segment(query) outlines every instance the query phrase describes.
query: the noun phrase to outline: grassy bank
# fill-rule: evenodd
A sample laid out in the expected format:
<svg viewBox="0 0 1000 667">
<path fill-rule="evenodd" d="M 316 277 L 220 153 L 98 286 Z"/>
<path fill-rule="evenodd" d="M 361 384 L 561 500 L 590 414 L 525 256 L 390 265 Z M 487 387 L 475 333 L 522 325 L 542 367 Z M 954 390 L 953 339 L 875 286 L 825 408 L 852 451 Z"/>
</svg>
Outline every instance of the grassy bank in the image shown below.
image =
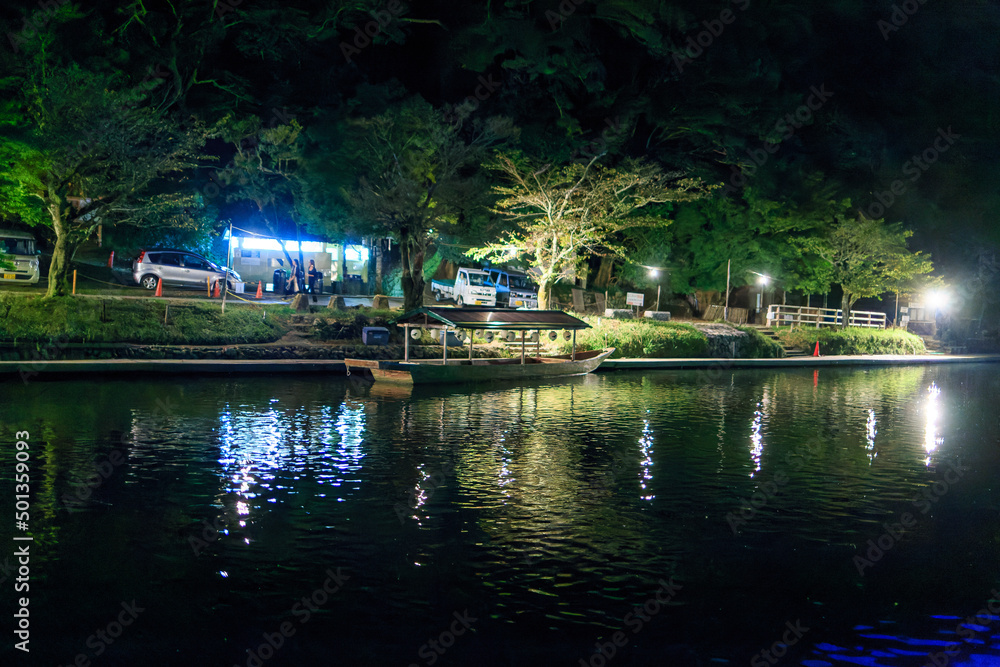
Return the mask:
<svg viewBox="0 0 1000 667">
<path fill-rule="evenodd" d="M 708 348 L 707 338 L 693 326 L 681 323 L 635 320 L 619 320 L 582 316 L 593 328 L 577 332 L 577 347 L 582 350 L 602 349 L 609 346 L 617 348 L 612 358 L 686 358 L 706 356 Z M 563 340 L 558 348 L 565 354 L 571 351 L 571 343 Z"/>
<path fill-rule="evenodd" d="M 0 294 L 0 340 L 19 343 L 46 343 L 56 339 L 71 343 L 114 343 L 202 345 L 273 342 L 288 332 L 287 320 L 293 311 L 286 306 L 249 307 L 231 305 L 223 316 L 218 303 L 193 303 L 171 304 L 159 299 L 99 299 L 66 297 L 47 299 L 39 297 Z"/>
<path fill-rule="evenodd" d="M 926 354 L 925 345 L 920 337 L 900 329 L 873 329 L 853 327 L 843 330 L 807 328 L 797 329 L 779 328 L 775 329 L 779 338 L 787 345 L 810 351 L 814 350 L 816 342 L 819 341 L 821 354 L 834 355 L 887 354 Z"/>
</svg>

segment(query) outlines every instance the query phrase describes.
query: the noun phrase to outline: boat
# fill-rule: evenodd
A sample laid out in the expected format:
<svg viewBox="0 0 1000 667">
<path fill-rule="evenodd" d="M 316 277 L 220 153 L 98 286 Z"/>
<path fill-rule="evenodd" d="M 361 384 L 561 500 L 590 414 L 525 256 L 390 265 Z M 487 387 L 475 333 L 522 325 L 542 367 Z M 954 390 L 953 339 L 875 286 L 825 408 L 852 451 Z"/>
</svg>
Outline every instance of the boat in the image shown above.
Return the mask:
<svg viewBox="0 0 1000 667">
<path fill-rule="evenodd" d="M 580 352 L 576 350 L 576 331 L 590 327 L 586 322 L 559 310 L 515 310 L 480 307 L 474 308 L 424 307 L 408 312 L 393 320 L 391 324 L 402 325 L 404 336 L 404 360 L 345 359 L 348 375 L 359 374 L 377 381 L 412 384 L 476 382 L 561 377 L 587 374 L 595 370 L 614 352 L 614 348 Z M 520 333 L 521 355 L 513 358 L 473 358 L 473 332 L 490 340 L 498 333 L 506 332 L 506 340 L 515 340 Z M 409 352 L 410 334 L 421 329 L 439 332 L 444 343 L 442 358 L 411 360 Z M 560 331 L 573 340 L 572 353 L 548 356 L 539 354 L 542 331 Z M 448 358 L 448 338 L 452 331 L 469 331 L 469 358 Z M 528 354 L 527 331 L 535 332 L 537 345 L 534 354 Z"/>
</svg>

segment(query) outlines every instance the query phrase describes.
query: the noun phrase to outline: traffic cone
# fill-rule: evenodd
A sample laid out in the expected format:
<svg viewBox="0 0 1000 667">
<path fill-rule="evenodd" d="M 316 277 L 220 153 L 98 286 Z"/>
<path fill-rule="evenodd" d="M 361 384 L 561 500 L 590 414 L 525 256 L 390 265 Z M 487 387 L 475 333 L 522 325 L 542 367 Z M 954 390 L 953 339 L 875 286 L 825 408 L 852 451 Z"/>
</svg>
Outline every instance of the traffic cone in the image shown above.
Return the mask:
<svg viewBox="0 0 1000 667">
<path fill-rule="evenodd" d="M 216 280 L 214 286 L 214 290 L 212 296 L 212 298 L 218 298 L 221 296 L 220 287 L 220 281 Z"/>
<path fill-rule="evenodd" d="M 813 355 L 814 357 L 818 357 L 822 355 L 820 355 L 819 341 L 817 341 L 815 347 L 815 349 Z"/>
<path fill-rule="evenodd" d="M 158 279 L 157 282 L 157 286 L 155 292 L 155 297 L 162 297 L 162 279 Z"/>
<path fill-rule="evenodd" d="M 258 288 L 256 294 L 256 299 L 263 299 L 262 281 L 259 281 L 258 286 Z"/>
</svg>

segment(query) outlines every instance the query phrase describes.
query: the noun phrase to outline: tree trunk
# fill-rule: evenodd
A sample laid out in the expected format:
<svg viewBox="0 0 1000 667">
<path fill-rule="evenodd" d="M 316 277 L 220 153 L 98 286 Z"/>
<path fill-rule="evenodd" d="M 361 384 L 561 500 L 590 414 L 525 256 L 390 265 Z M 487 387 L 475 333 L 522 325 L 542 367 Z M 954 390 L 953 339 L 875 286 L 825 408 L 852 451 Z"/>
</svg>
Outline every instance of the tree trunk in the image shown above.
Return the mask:
<svg viewBox="0 0 1000 667">
<path fill-rule="evenodd" d="M 845 288 L 842 299 L 842 322 L 841 329 L 845 329 L 849 326 L 851 301 L 849 293 Z"/>
<path fill-rule="evenodd" d="M 400 230 L 400 247 L 402 259 L 402 274 L 401 281 L 404 299 L 403 311 L 408 312 L 423 306 L 423 295 L 425 283 L 423 276 L 423 267 L 425 256 L 425 246 L 424 239 L 404 228 Z"/>
<path fill-rule="evenodd" d="M 376 246 L 373 242 L 373 247 L 375 254 L 375 273 L 374 284 L 375 294 L 383 294 L 383 258 L 384 252 L 383 247 L 383 239 L 379 239 Z"/>
<path fill-rule="evenodd" d="M 62 215 L 62 208 L 58 203 L 54 203 L 49 206 L 49 212 L 53 221 L 53 227 L 56 237 L 49 273 L 47 290 L 45 294 L 46 298 L 57 296 L 65 296 L 71 292 L 70 267 L 70 257 L 72 249 L 69 239 L 69 231 L 66 227 Z"/>
<path fill-rule="evenodd" d="M 69 256 L 71 252 L 68 240 L 63 236 L 57 235 L 51 260 L 46 297 L 65 296 L 71 292 L 71 285 Z"/>
<path fill-rule="evenodd" d="M 606 256 L 601 258 L 600 265 L 597 274 L 593 283 L 595 287 L 603 288 L 607 287 L 611 279 L 614 265 L 614 258 Z"/>
<path fill-rule="evenodd" d="M 548 279 L 540 278 L 538 286 L 538 310 L 546 310 L 550 308 L 550 291 L 553 284 Z"/>
</svg>

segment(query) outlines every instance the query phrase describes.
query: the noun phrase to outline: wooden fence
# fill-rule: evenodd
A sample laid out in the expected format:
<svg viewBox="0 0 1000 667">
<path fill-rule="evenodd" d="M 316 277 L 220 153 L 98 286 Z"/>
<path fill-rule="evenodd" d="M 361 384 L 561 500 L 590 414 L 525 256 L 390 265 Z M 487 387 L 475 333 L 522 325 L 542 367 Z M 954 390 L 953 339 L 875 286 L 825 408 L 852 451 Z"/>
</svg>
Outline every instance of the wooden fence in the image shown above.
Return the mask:
<svg viewBox="0 0 1000 667">
<path fill-rule="evenodd" d="M 767 326 L 828 326 L 833 327 L 841 325 L 843 318 L 842 310 L 837 309 L 771 304 L 767 310 Z M 851 311 L 848 326 L 871 328 L 886 328 L 886 314 L 878 311 Z"/>
</svg>

